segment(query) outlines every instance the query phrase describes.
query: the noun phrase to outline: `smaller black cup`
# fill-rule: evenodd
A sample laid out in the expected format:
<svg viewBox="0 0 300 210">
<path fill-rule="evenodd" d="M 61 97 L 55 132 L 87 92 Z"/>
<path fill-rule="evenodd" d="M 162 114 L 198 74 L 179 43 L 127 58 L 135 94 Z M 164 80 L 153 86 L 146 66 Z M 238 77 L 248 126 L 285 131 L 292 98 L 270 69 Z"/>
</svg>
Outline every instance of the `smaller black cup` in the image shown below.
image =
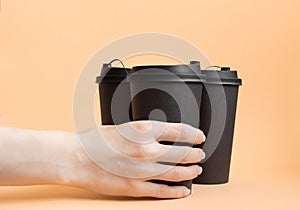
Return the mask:
<svg viewBox="0 0 300 210">
<path fill-rule="evenodd" d="M 110 62 L 109 64 L 104 64 L 101 71 L 101 75 L 97 77 L 96 82 L 99 86 L 100 108 L 102 125 L 109 125 L 120 124 L 128 122 L 132 119 L 132 115 L 131 106 L 128 106 L 128 100 L 130 100 L 130 88 L 129 84 L 126 79 L 127 75 L 131 70 L 130 68 L 116 67 L 112 67 Z M 124 112 L 124 108 L 128 107 L 127 111 Z M 118 94 L 115 94 L 117 89 L 118 89 Z M 118 117 L 112 117 L 116 115 Z"/>
<path fill-rule="evenodd" d="M 206 75 L 206 80 L 204 87 L 202 98 L 200 120 L 201 121 L 200 128 L 205 134 L 207 138 L 205 143 L 200 146 L 206 153 L 206 158 L 200 162 L 200 165 L 203 169 L 203 173 L 193 180 L 193 184 L 218 184 L 227 183 L 229 179 L 229 175 L 232 149 L 233 138 L 237 103 L 239 86 L 242 84 L 242 80 L 237 77 L 237 71 L 231 71 L 229 67 L 222 67 L 221 71 L 211 70 L 202 70 L 201 72 Z"/>
<path fill-rule="evenodd" d="M 200 112 L 199 113 L 201 103 L 203 82 L 205 81 L 205 76 L 200 73 L 200 66 L 199 62 L 193 62 L 189 65 L 160 65 L 136 66 L 132 68 L 132 72 L 129 77 L 132 100 L 132 108 L 133 120 L 154 120 L 167 122 L 184 123 L 188 124 L 196 128 L 199 128 Z M 152 180 L 152 182 L 164 184 L 172 186 L 185 186 L 191 190 L 192 180 L 188 180 L 180 182 L 172 182 L 161 180 Z M 163 141 L 162 144 L 178 146 L 187 146 L 192 147 L 193 145 L 180 142 L 173 142 Z M 178 164 L 177 165 L 187 166 L 191 164 Z M 176 165 L 176 163 L 169 163 L 169 164 Z"/>
</svg>

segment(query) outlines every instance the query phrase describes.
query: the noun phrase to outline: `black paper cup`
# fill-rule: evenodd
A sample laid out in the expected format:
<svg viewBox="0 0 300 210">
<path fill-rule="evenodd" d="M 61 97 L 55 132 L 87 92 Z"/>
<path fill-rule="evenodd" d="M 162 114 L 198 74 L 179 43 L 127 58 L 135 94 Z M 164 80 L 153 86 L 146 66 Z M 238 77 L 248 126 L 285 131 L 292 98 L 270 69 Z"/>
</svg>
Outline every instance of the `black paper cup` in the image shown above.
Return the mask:
<svg viewBox="0 0 300 210">
<path fill-rule="evenodd" d="M 102 125 L 109 125 L 120 124 L 124 123 L 129 122 L 132 118 L 131 106 L 128 106 L 127 101 L 130 100 L 130 88 L 129 84 L 126 79 L 127 74 L 132 70 L 128 68 L 116 67 L 111 67 L 111 64 L 103 64 L 103 69 L 102 67 L 101 75 L 97 77 L 96 82 L 99 86 L 100 108 Z M 128 107 L 127 111 L 128 112 L 124 112 L 124 107 Z M 119 90 L 118 94 L 115 94 L 116 90 Z M 113 116 L 118 116 L 114 118 Z"/>
<path fill-rule="evenodd" d="M 154 120 L 167 122 L 182 123 L 189 124 L 199 129 L 200 109 L 202 95 L 203 81 L 205 81 L 205 76 L 200 73 L 200 67 L 199 63 L 193 63 L 189 65 L 161 65 L 139 66 L 132 67 L 132 73 L 129 77 L 132 98 L 132 110 L 133 120 Z M 172 182 L 161 180 L 151 180 L 154 182 L 174 186 L 186 186 L 191 190 L 192 180 L 188 180 L 180 182 Z M 194 145 L 183 144 L 185 143 L 164 141 L 159 143 L 178 146 L 188 146 L 192 147 Z M 171 164 L 176 165 L 176 163 L 172 163 Z"/>
<path fill-rule="evenodd" d="M 206 158 L 200 162 L 200 165 L 203 169 L 203 173 L 193 180 L 193 183 L 198 184 L 218 184 L 227 183 L 229 180 L 229 175 L 233 140 L 235 120 L 239 86 L 243 83 L 238 77 L 236 71 L 230 71 L 230 67 L 222 67 L 221 71 L 211 70 L 203 70 L 202 73 L 206 75 L 206 81 L 203 92 L 202 99 L 200 117 L 201 124 L 199 128 L 204 132 L 207 138 L 205 143 L 200 146 L 206 153 Z M 219 144 L 214 145 L 218 139 L 220 139 Z M 208 152 L 205 150 L 211 150 Z"/>
</svg>

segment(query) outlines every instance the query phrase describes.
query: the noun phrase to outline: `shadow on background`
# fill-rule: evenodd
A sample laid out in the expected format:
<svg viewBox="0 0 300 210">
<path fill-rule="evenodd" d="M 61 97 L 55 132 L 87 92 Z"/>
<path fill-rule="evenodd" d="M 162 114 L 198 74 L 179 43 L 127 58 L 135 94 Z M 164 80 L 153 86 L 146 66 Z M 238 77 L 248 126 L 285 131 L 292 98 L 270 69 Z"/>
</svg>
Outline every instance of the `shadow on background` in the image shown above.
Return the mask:
<svg viewBox="0 0 300 210">
<path fill-rule="evenodd" d="M 145 198 L 139 198 L 115 196 L 106 196 L 91 192 L 83 189 L 71 187 L 61 186 L 25 186 L 23 187 L 0 187 L 0 203 L 8 202 L 25 201 L 31 201 L 51 200 L 55 199 L 56 200 L 73 199 L 90 200 L 113 201 L 152 201 L 161 200 L 159 199 L 143 197 Z"/>
</svg>

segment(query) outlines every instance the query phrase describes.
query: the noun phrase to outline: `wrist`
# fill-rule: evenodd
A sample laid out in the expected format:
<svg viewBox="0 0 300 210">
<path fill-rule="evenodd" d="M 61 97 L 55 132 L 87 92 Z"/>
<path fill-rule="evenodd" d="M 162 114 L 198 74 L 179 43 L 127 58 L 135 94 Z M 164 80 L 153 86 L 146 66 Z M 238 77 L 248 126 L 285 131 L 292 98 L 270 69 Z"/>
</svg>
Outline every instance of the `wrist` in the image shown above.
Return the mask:
<svg viewBox="0 0 300 210">
<path fill-rule="evenodd" d="M 79 185 L 78 181 L 80 172 L 79 168 L 85 155 L 82 149 L 80 144 L 77 139 L 76 134 L 71 132 L 66 132 L 58 131 L 54 133 L 56 141 L 54 142 L 50 142 L 49 145 L 52 149 L 55 159 L 48 163 L 51 165 L 48 179 L 50 184 L 77 186 Z"/>
<path fill-rule="evenodd" d="M 74 133 L 62 133 L 64 139 L 65 139 L 63 149 L 61 149 L 65 152 L 59 151 L 60 159 L 64 161 L 56 168 L 56 176 L 53 184 L 66 185 L 88 189 L 93 189 L 96 180 L 98 186 L 103 185 L 106 179 L 103 177 L 107 177 L 108 173 L 100 168 L 85 152 L 79 140 L 78 134 Z M 93 133 L 94 129 L 81 133 L 80 135 L 87 135 L 87 139 L 93 138 L 93 135 L 91 135 L 90 131 Z"/>
</svg>

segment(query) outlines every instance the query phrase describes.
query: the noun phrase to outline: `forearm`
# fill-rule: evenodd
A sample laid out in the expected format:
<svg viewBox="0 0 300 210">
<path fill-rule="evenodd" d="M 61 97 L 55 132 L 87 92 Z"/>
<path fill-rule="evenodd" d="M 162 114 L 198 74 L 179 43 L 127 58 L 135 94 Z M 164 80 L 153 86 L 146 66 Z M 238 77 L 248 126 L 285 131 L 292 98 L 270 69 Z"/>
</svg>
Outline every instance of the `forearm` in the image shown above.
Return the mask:
<svg viewBox="0 0 300 210">
<path fill-rule="evenodd" d="M 78 145 L 73 134 L 59 131 L 36 131 L 12 128 L 0 127 L 0 185 L 25 185 L 48 184 L 68 184 L 72 176 L 72 168 L 75 167 L 77 159 L 76 152 Z"/>
</svg>

